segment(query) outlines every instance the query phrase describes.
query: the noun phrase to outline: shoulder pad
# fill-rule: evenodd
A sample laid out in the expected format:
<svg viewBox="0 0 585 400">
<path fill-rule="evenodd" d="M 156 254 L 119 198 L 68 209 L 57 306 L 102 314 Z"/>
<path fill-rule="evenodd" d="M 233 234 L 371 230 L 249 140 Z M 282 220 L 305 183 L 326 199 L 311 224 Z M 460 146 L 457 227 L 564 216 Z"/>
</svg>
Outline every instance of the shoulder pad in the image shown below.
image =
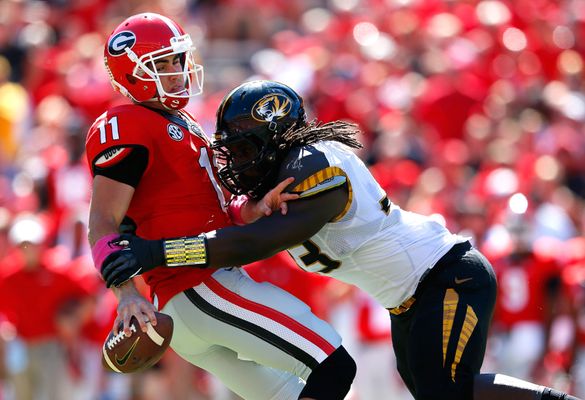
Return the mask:
<svg viewBox="0 0 585 400">
<path fill-rule="evenodd" d="M 279 182 L 288 177 L 294 177 L 295 181 L 289 191 L 299 194 L 301 198 L 309 197 L 338 187 L 344 185 L 347 181 L 346 173 L 338 167 L 330 166 L 329 162 L 324 154 L 312 146 L 306 146 L 292 149 L 283 163 L 279 177 Z"/>
<path fill-rule="evenodd" d="M 143 131 L 146 127 L 151 127 L 155 125 L 151 121 L 160 118 L 157 114 L 144 107 L 136 105 L 122 105 L 110 109 L 99 117 L 98 117 L 89 130 L 85 144 L 87 160 L 90 165 L 99 165 L 102 167 L 106 167 L 124 158 L 130 153 L 129 148 L 139 146 L 150 147 L 149 135 L 145 135 Z"/>
<path fill-rule="evenodd" d="M 319 171 L 296 186 L 292 190 L 293 193 L 298 193 L 301 198 L 309 197 L 343 185 L 347 182 L 347 178 L 341 169 L 337 167 L 329 167 L 320 171 Z"/>
</svg>

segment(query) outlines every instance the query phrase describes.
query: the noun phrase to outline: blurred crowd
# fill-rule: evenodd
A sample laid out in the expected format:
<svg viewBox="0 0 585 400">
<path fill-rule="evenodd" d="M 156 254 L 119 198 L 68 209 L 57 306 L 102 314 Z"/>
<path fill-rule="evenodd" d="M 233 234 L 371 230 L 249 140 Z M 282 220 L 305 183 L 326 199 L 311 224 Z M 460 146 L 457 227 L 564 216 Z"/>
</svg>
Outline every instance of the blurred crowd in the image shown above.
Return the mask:
<svg viewBox="0 0 585 400">
<path fill-rule="evenodd" d="M 87 127 L 109 106 L 127 101 L 113 91 L 103 66 L 103 45 L 111 30 L 128 15 L 148 11 L 162 13 L 180 22 L 192 36 L 205 69 L 204 93 L 187 106 L 210 136 L 214 131 L 216 107 L 229 89 L 254 76 L 285 82 L 304 96 L 310 116 L 323 120 L 343 119 L 358 122 L 363 131 L 361 156 L 396 205 L 439 219 L 453 231 L 468 235 L 493 263 L 499 278 L 499 299 L 484 369 L 506 373 L 585 396 L 585 94 L 584 89 L 585 0 L 145 0 L 1 0 L 0 5 L 0 400 L 219 400 L 236 398 L 211 376 L 185 363 L 170 351 L 154 370 L 126 376 L 105 372 L 100 364 L 101 344 L 113 322 L 117 302 L 95 273 L 86 238 L 90 177 L 83 155 Z M 359 366 L 351 396 L 351 400 L 410 399 L 394 370 L 388 314 L 355 288 L 301 272 L 285 254 L 247 267 L 252 276 L 283 286 L 307 302 L 317 314 L 335 324 Z"/>
</svg>

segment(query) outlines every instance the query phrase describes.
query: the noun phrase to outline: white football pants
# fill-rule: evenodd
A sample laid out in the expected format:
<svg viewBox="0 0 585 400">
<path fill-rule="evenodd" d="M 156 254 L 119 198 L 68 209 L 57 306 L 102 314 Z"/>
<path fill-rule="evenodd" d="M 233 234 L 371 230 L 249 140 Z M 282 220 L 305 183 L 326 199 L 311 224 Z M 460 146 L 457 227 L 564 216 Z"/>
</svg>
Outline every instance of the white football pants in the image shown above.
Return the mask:
<svg viewBox="0 0 585 400">
<path fill-rule="evenodd" d="M 173 297 L 161 311 L 174 319 L 174 331 L 170 346 L 187 361 L 214 374 L 229 388 L 244 399 L 257 400 L 292 400 L 297 399 L 311 370 L 341 345 L 341 338 L 331 326 L 314 315 L 306 304 L 287 292 L 269 283 L 257 283 L 239 268 L 219 269 L 202 283 Z"/>
</svg>

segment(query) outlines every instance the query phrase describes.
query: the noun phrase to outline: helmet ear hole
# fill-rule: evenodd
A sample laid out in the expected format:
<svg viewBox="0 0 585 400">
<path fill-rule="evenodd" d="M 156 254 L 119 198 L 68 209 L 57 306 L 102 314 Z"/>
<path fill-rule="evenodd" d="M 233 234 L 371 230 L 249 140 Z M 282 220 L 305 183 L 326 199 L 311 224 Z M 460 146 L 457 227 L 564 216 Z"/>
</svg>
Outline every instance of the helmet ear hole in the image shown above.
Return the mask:
<svg viewBox="0 0 585 400">
<path fill-rule="evenodd" d="M 125 76 L 128 82 L 133 85 L 137 83 L 137 79 L 132 75 L 130 74 L 126 74 Z"/>
</svg>

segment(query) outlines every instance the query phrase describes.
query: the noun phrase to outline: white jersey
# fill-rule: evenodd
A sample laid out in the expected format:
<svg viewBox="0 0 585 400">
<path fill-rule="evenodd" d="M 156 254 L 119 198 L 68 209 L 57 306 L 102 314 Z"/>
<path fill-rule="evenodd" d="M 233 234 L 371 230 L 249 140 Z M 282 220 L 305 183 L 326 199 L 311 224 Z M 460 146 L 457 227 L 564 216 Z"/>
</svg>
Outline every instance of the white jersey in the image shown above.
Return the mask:
<svg viewBox="0 0 585 400">
<path fill-rule="evenodd" d="M 414 294 L 417 285 L 424 273 L 429 269 L 454 245 L 468 239 L 451 233 L 442 225 L 431 218 L 403 210 L 388 200 L 385 193 L 364 164 L 347 146 L 331 140 L 303 147 L 287 161 L 289 171 L 295 169 L 294 164 L 303 163 L 307 156 L 314 159 L 316 154 L 321 158 L 322 169 L 302 181 L 294 190 L 302 193 L 300 197 L 307 197 L 347 181 L 350 191 L 348 203 L 342 214 L 326 225 L 316 234 L 302 244 L 288 250 L 299 266 L 307 271 L 321 273 L 356 286 L 370 294 L 385 308 L 394 308 Z"/>
</svg>

